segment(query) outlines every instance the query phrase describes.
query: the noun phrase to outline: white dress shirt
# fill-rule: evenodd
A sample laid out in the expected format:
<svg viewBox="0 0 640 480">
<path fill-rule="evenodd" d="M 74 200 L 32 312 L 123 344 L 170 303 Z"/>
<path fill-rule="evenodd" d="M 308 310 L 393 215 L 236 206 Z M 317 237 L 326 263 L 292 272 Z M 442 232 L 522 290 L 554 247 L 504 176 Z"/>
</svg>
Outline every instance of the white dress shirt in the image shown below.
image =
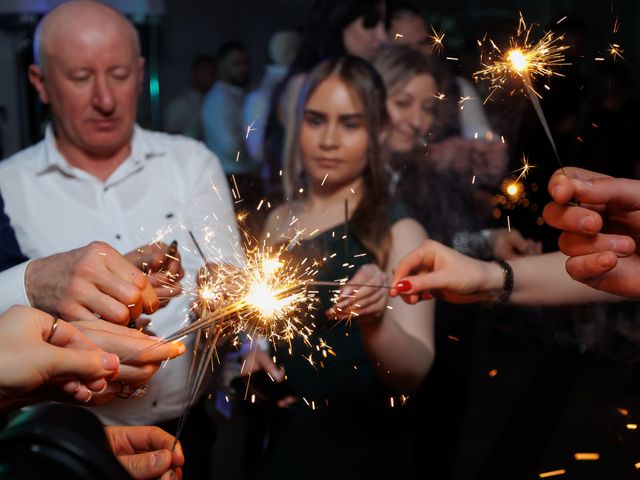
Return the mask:
<svg viewBox="0 0 640 480">
<path fill-rule="evenodd" d="M 219 260 L 237 264 L 241 262 L 242 254 L 227 181 L 216 157 L 201 143 L 181 136 L 149 131 L 135 126 L 131 154 L 105 182 L 67 163 L 57 148 L 53 131 L 49 125 L 44 140 L 0 163 L 0 189 L 5 201 L 5 208 L 24 254 L 31 258 L 41 257 L 84 246 L 95 240 L 107 242 L 122 253 L 127 253 L 155 239 L 161 239 L 166 243 L 177 240 L 186 275 L 182 285 L 193 285 L 196 271 L 202 264 L 188 233 L 190 229 L 212 261 Z M 186 339 L 187 352 L 177 359 L 166 362 L 151 379 L 149 392 L 141 399 L 118 399 L 106 406 L 93 408 L 109 424 L 150 424 L 177 418 L 184 408 L 188 370 L 191 358 L 190 339 Z M 175 299 L 153 316 L 150 328 L 157 336 L 164 336 L 178 329 L 186 320 L 190 300 L 188 294 Z M 27 303 L 24 291 L 24 263 L 0 274 L 0 310 L 14 303 Z"/>
</svg>

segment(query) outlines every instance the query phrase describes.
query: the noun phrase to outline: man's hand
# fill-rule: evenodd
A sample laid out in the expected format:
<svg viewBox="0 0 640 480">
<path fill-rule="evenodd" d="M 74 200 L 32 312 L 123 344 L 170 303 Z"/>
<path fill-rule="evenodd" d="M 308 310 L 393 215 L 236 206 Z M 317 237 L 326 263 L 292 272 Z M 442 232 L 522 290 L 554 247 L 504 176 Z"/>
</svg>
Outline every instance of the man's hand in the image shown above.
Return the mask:
<svg viewBox="0 0 640 480">
<path fill-rule="evenodd" d="M 175 441 L 175 437 L 157 427 L 151 426 L 116 426 L 114 427 L 105 427 L 105 432 L 113 453 L 128 472 L 135 479 L 147 479 L 176 480 L 182 478 L 182 468 L 185 460 L 179 441 L 172 450 Z"/>
<path fill-rule="evenodd" d="M 123 325 L 140 316 L 142 312 L 150 314 L 156 311 L 159 306 L 158 296 L 144 273 L 133 265 L 124 257 L 106 243 L 100 242 L 93 242 L 85 247 L 59 254 L 35 260 L 29 263 L 25 273 L 25 285 L 30 304 L 35 307 L 71 321 L 88 320 L 95 319 L 97 314 L 107 321 Z"/>
<path fill-rule="evenodd" d="M 404 301 L 410 304 L 414 304 L 421 300 L 428 300 L 435 296 L 453 303 L 470 303 L 492 299 L 500 292 L 503 285 L 503 274 L 501 269 L 495 262 L 484 262 L 466 256 L 438 242 L 431 240 L 426 240 L 423 244 L 411 252 L 395 267 L 390 294 L 393 297 L 401 295 Z"/>
<path fill-rule="evenodd" d="M 569 258 L 566 265 L 567 271 L 571 277 L 594 288 L 615 294 L 633 298 L 640 298 L 640 259 L 638 247 L 640 238 L 640 181 L 614 178 L 586 170 L 568 167 L 556 172 L 549 182 L 549 191 L 554 201 L 545 207 L 544 218 L 548 224 L 563 231 L 559 240 L 559 247 Z M 580 202 L 577 206 L 573 200 Z"/>
<path fill-rule="evenodd" d="M 176 242 L 169 246 L 161 242 L 155 242 L 143 246 L 125 255 L 128 260 L 139 269 L 148 274 L 148 278 L 155 291 L 156 294 L 160 300 L 160 307 L 165 307 L 171 299 L 182 292 L 179 282 L 184 276 L 184 271 L 181 263 L 181 259 Z"/>
</svg>

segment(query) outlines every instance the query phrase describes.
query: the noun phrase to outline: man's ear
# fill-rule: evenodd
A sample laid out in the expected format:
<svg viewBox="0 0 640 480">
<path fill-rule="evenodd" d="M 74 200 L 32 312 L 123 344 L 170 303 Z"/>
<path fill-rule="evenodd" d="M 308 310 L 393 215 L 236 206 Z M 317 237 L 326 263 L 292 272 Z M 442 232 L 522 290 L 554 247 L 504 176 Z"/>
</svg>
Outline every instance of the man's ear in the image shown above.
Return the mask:
<svg viewBox="0 0 640 480">
<path fill-rule="evenodd" d="M 28 69 L 28 77 L 30 82 L 34 87 L 38 93 L 40 99 L 42 103 L 47 104 L 49 103 L 49 98 L 48 93 L 46 89 L 45 83 L 44 74 L 40 66 L 35 64 L 31 64 Z"/>
<path fill-rule="evenodd" d="M 144 86 L 145 64 L 145 58 L 141 56 L 138 59 L 137 65 L 138 73 L 138 90 L 139 94 L 141 93 Z"/>
</svg>

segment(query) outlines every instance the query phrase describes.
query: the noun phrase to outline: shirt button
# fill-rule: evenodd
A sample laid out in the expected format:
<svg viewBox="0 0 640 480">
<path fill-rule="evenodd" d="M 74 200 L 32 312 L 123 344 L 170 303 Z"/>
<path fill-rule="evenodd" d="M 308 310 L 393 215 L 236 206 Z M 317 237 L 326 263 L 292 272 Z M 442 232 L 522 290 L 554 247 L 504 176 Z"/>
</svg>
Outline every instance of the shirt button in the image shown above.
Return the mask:
<svg viewBox="0 0 640 480">
<path fill-rule="evenodd" d="M 153 407 L 156 407 L 157 405 L 157 401 L 153 401 L 152 404 Z"/>
<path fill-rule="evenodd" d="M 115 237 L 118 241 L 119 240 L 121 239 L 121 235 L 120 234 L 116 234 Z"/>
<path fill-rule="evenodd" d="M 104 187 L 103 190 L 103 192 L 107 192 L 109 188 L 110 187 Z"/>
</svg>

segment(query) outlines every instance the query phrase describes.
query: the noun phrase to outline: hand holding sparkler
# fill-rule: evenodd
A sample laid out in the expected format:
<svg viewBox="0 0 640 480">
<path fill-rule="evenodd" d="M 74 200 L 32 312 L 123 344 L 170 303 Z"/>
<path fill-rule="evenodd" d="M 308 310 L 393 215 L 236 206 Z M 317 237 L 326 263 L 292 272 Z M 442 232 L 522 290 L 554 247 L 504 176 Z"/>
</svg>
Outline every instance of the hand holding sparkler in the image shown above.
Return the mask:
<svg viewBox="0 0 640 480">
<path fill-rule="evenodd" d="M 386 287 L 389 283 L 389 276 L 375 264 L 366 264 L 359 268 L 352 278 L 341 288 L 335 304 L 324 313 L 330 318 L 335 318 L 339 320 L 349 320 L 354 317 L 362 320 L 378 318 L 384 314 L 388 298 L 388 291 Z"/>
<path fill-rule="evenodd" d="M 103 350 L 116 354 L 120 358 L 121 363 L 117 378 L 110 381 L 106 389 L 93 397 L 91 405 L 99 405 L 107 403 L 114 399 L 116 395 L 121 393 L 125 384 L 129 388 L 133 389 L 146 383 L 158 369 L 163 361 L 175 358 L 187 351 L 185 346 L 182 342 L 159 343 L 158 340 L 136 330 L 95 319 L 90 321 L 82 321 L 73 323 L 84 335 Z"/>
<path fill-rule="evenodd" d="M 85 402 L 91 399 L 93 393 L 100 391 L 106 385 L 106 381 L 118 372 L 119 362 L 116 356 L 100 349 L 73 325 L 36 309 L 19 306 L 15 306 L 0 316 L 0 363 L 3 367 L 0 376 L 0 410 L 17 408 L 35 402 L 53 399 L 67 401 Z"/>
<path fill-rule="evenodd" d="M 638 276 L 640 269 L 640 252 L 637 240 L 640 236 L 640 181 L 616 178 L 577 168 L 565 168 L 566 172 L 559 170 L 552 176 L 548 187 L 554 201 L 545 207 L 544 218 L 548 224 L 563 231 L 558 242 L 562 252 L 571 257 L 566 264 L 567 271 L 574 279 L 604 291 L 634 298 L 640 298 L 640 284 Z M 579 207 L 570 203 L 572 197 L 580 202 Z"/>
<path fill-rule="evenodd" d="M 177 241 L 174 241 L 168 246 L 162 242 L 154 242 L 143 246 L 125 255 L 126 258 L 135 266 L 147 274 L 148 278 L 156 293 L 160 301 L 160 308 L 167 305 L 170 299 L 178 295 L 182 292 L 179 282 L 184 276 L 184 271 L 181 264 L 180 256 L 177 246 Z"/>
<path fill-rule="evenodd" d="M 503 276 L 499 267 L 495 262 L 485 262 L 468 257 L 438 242 L 431 240 L 427 240 L 401 260 L 395 268 L 392 283 L 393 287 L 389 294 L 393 297 L 400 295 L 408 304 L 414 304 L 421 300 L 428 300 L 435 296 L 453 303 L 472 303 L 482 301 L 494 300 L 500 294 L 503 284 Z"/>
<path fill-rule="evenodd" d="M 25 287 L 31 305 L 50 313 L 57 314 L 69 321 L 90 320 L 95 318 L 95 314 L 108 321 L 118 324 L 126 324 L 143 313 L 151 314 L 159 308 L 158 296 L 144 274 L 108 244 L 101 242 L 93 242 L 85 247 L 31 261 L 25 270 Z"/>
<path fill-rule="evenodd" d="M 176 440 L 173 436 L 157 427 L 151 426 L 117 426 L 115 427 L 105 427 L 105 432 L 111 449 L 120 462 L 133 478 L 158 478 L 162 480 L 170 480 L 183 477 L 181 470 L 185 460 L 181 445 Z"/>
</svg>

